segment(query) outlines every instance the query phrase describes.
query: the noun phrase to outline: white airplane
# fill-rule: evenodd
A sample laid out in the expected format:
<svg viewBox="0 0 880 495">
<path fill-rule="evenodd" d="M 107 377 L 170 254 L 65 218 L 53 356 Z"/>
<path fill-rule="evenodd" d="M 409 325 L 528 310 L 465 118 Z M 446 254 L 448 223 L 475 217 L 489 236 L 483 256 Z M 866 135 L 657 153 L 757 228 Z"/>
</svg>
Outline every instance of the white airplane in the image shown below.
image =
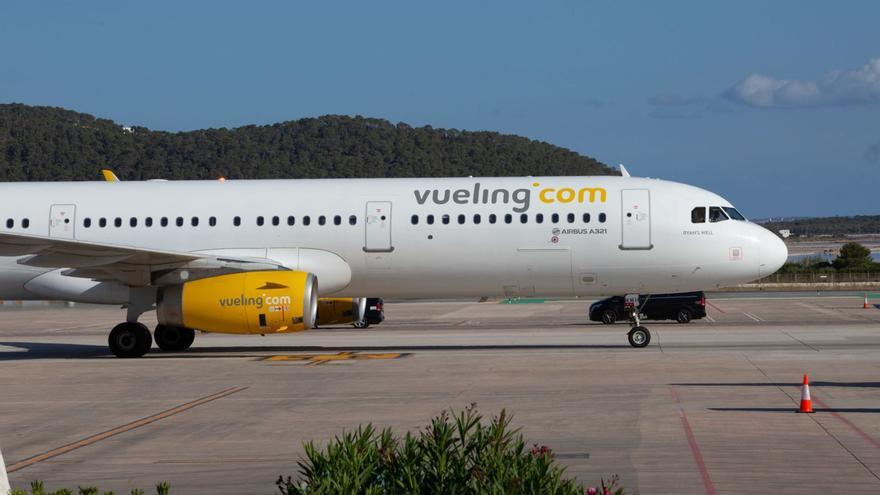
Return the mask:
<svg viewBox="0 0 880 495">
<path fill-rule="evenodd" d="M 127 306 L 127 319 L 109 333 L 109 348 L 119 357 L 142 357 L 155 341 L 162 350 L 184 350 L 193 343 L 194 329 L 207 332 L 265 334 L 305 330 L 324 323 L 355 322 L 362 318 L 365 296 L 404 298 L 583 296 L 693 291 L 748 282 L 775 272 L 787 259 L 787 248 L 775 234 L 746 220 L 728 201 L 710 191 L 674 182 L 623 176 L 577 177 L 264 180 L 0 183 L 0 300 L 59 300 Z M 635 348 L 647 345 L 651 335 L 636 319 L 628 339 Z M 155 308 L 160 323 L 152 334 L 137 318 Z"/>
</svg>

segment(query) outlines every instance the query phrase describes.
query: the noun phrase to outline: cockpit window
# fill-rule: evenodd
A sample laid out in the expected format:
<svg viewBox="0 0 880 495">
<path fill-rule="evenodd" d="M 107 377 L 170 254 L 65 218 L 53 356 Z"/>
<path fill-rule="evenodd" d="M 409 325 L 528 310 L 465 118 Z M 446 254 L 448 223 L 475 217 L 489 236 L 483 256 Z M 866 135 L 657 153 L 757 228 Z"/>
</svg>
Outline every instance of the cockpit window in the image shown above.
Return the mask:
<svg viewBox="0 0 880 495">
<path fill-rule="evenodd" d="M 728 216 L 724 212 L 721 207 L 713 206 L 709 208 L 709 218 L 710 222 L 714 223 L 729 220 Z"/>
<path fill-rule="evenodd" d="M 697 207 L 692 210 L 691 217 L 693 223 L 705 223 L 706 219 L 706 207 Z"/>
<path fill-rule="evenodd" d="M 746 220 L 744 216 L 739 213 L 734 207 L 723 207 L 723 209 L 728 215 L 731 219 L 735 220 L 744 221 Z"/>
</svg>

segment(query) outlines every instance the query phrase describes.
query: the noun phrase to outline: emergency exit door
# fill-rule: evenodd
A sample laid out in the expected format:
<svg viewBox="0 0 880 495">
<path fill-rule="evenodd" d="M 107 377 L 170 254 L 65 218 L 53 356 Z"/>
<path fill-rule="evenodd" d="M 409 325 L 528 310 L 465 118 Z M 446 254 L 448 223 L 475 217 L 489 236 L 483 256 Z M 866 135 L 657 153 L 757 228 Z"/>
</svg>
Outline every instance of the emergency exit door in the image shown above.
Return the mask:
<svg viewBox="0 0 880 495">
<path fill-rule="evenodd" d="M 49 237 L 68 239 L 74 239 L 75 229 L 75 205 L 69 204 L 57 204 L 50 207 Z"/>
<path fill-rule="evenodd" d="M 391 232 L 391 219 L 392 203 L 389 201 L 372 201 L 366 203 L 365 228 L 365 240 L 364 251 L 369 252 L 389 252 L 393 251 Z"/>
<path fill-rule="evenodd" d="M 646 189 L 623 189 L 621 193 L 621 214 L 622 224 L 620 249 L 629 250 L 644 250 L 652 248 L 651 235 L 650 191 Z"/>
</svg>

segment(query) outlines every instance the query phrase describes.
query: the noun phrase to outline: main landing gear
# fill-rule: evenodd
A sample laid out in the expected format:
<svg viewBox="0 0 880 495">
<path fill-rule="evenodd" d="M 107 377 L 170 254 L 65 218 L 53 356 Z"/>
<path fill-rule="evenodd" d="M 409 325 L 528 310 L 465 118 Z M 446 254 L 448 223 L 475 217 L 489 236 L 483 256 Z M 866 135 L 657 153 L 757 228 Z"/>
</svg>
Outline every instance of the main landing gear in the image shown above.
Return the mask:
<svg viewBox="0 0 880 495">
<path fill-rule="evenodd" d="M 144 313 L 154 308 L 157 295 L 155 287 L 131 288 L 131 298 L 127 306 L 127 321 L 116 326 L 109 334 L 108 342 L 111 352 L 119 358 L 132 358 L 141 357 L 150 351 L 154 338 L 159 348 L 166 352 L 183 351 L 189 348 L 193 343 L 195 334 L 193 329 L 162 325 L 157 325 L 152 335 L 147 327 L 136 320 Z"/>
<path fill-rule="evenodd" d="M 648 329 L 641 325 L 639 316 L 640 306 L 640 298 L 638 294 L 626 294 L 624 302 L 624 306 L 628 316 L 633 325 L 627 336 L 630 345 L 635 348 L 644 348 L 650 343 L 651 335 Z"/>
<path fill-rule="evenodd" d="M 147 353 L 152 346 L 154 338 L 158 347 L 167 352 L 177 352 L 187 350 L 194 341 L 195 333 L 193 329 L 161 325 L 157 325 L 152 335 L 146 326 L 138 322 L 124 322 L 114 327 L 109 336 L 108 341 L 111 352 L 119 358 L 132 358 L 141 357 Z"/>
</svg>

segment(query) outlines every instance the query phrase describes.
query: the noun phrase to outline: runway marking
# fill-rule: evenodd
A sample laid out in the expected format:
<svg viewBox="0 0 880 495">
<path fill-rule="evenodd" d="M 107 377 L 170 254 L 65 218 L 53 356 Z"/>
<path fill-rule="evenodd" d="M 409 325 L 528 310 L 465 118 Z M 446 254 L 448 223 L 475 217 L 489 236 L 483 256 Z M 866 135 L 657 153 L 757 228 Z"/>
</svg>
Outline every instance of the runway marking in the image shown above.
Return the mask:
<svg viewBox="0 0 880 495">
<path fill-rule="evenodd" d="M 726 312 L 711 302 L 707 300 L 706 303 L 706 304 L 714 309 L 719 312 L 723 314 Z"/>
<path fill-rule="evenodd" d="M 829 414 L 845 424 L 855 432 L 867 442 L 876 448 L 880 448 L 880 444 L 877 440 L 850 421 L 842 416 L 841 414 L 835 411 L 820 399 L 814 396 L 811 398 L 822 408 L 826 410 L 821 412 L 828 412 Z"/>
<path fill-rule="evenodd" d="M 716 321 L 715 319 L 708 315 L 705 318 L 708 322 L 713 323 Z"/>
<path fill-rule="evenodd" d="M 329 354 L 308 354 L 278 355 L 266 357 L 260 360 L 271 362 L 285 362 L 289 361 L 296 362 L 304 362 L 308 365 L 320 365 L 330 362 L 356 360 L 387 359 L 398 359 L 410 355 L 405 353 L 366 353 L 344 352 Z"/>
<path fill-rule="evenodd" d="M 744 315 L 757 322 L 759 322 L 766 321 L 761 318 L 751 313 L 743 313 Z"/>
<path fill-rule="evenodd" d="M 679 409 L 679 413 L 683 428 L 691 451 L 703 482 L 705 489 L 707 495 L 714 495 L 717 493 L 709 474 L 694 434 L 691 428 L 685 411 L 680 401 L 678 394 L 673 386 L 669 386 L 669 390 L 675 403 Z"/>
<path fill-rule="evenodd" d="M 14 472 L 32 465 L 67 453 L 80 448 L 88 446 L 111 437 L 149 424 L 215 400 L 246 390 L 249 387 L 233 387 L 177 406 L 158 413 L 105 431 L 19 461 L 7 467 L 7 472 Z"/>
</svg>

